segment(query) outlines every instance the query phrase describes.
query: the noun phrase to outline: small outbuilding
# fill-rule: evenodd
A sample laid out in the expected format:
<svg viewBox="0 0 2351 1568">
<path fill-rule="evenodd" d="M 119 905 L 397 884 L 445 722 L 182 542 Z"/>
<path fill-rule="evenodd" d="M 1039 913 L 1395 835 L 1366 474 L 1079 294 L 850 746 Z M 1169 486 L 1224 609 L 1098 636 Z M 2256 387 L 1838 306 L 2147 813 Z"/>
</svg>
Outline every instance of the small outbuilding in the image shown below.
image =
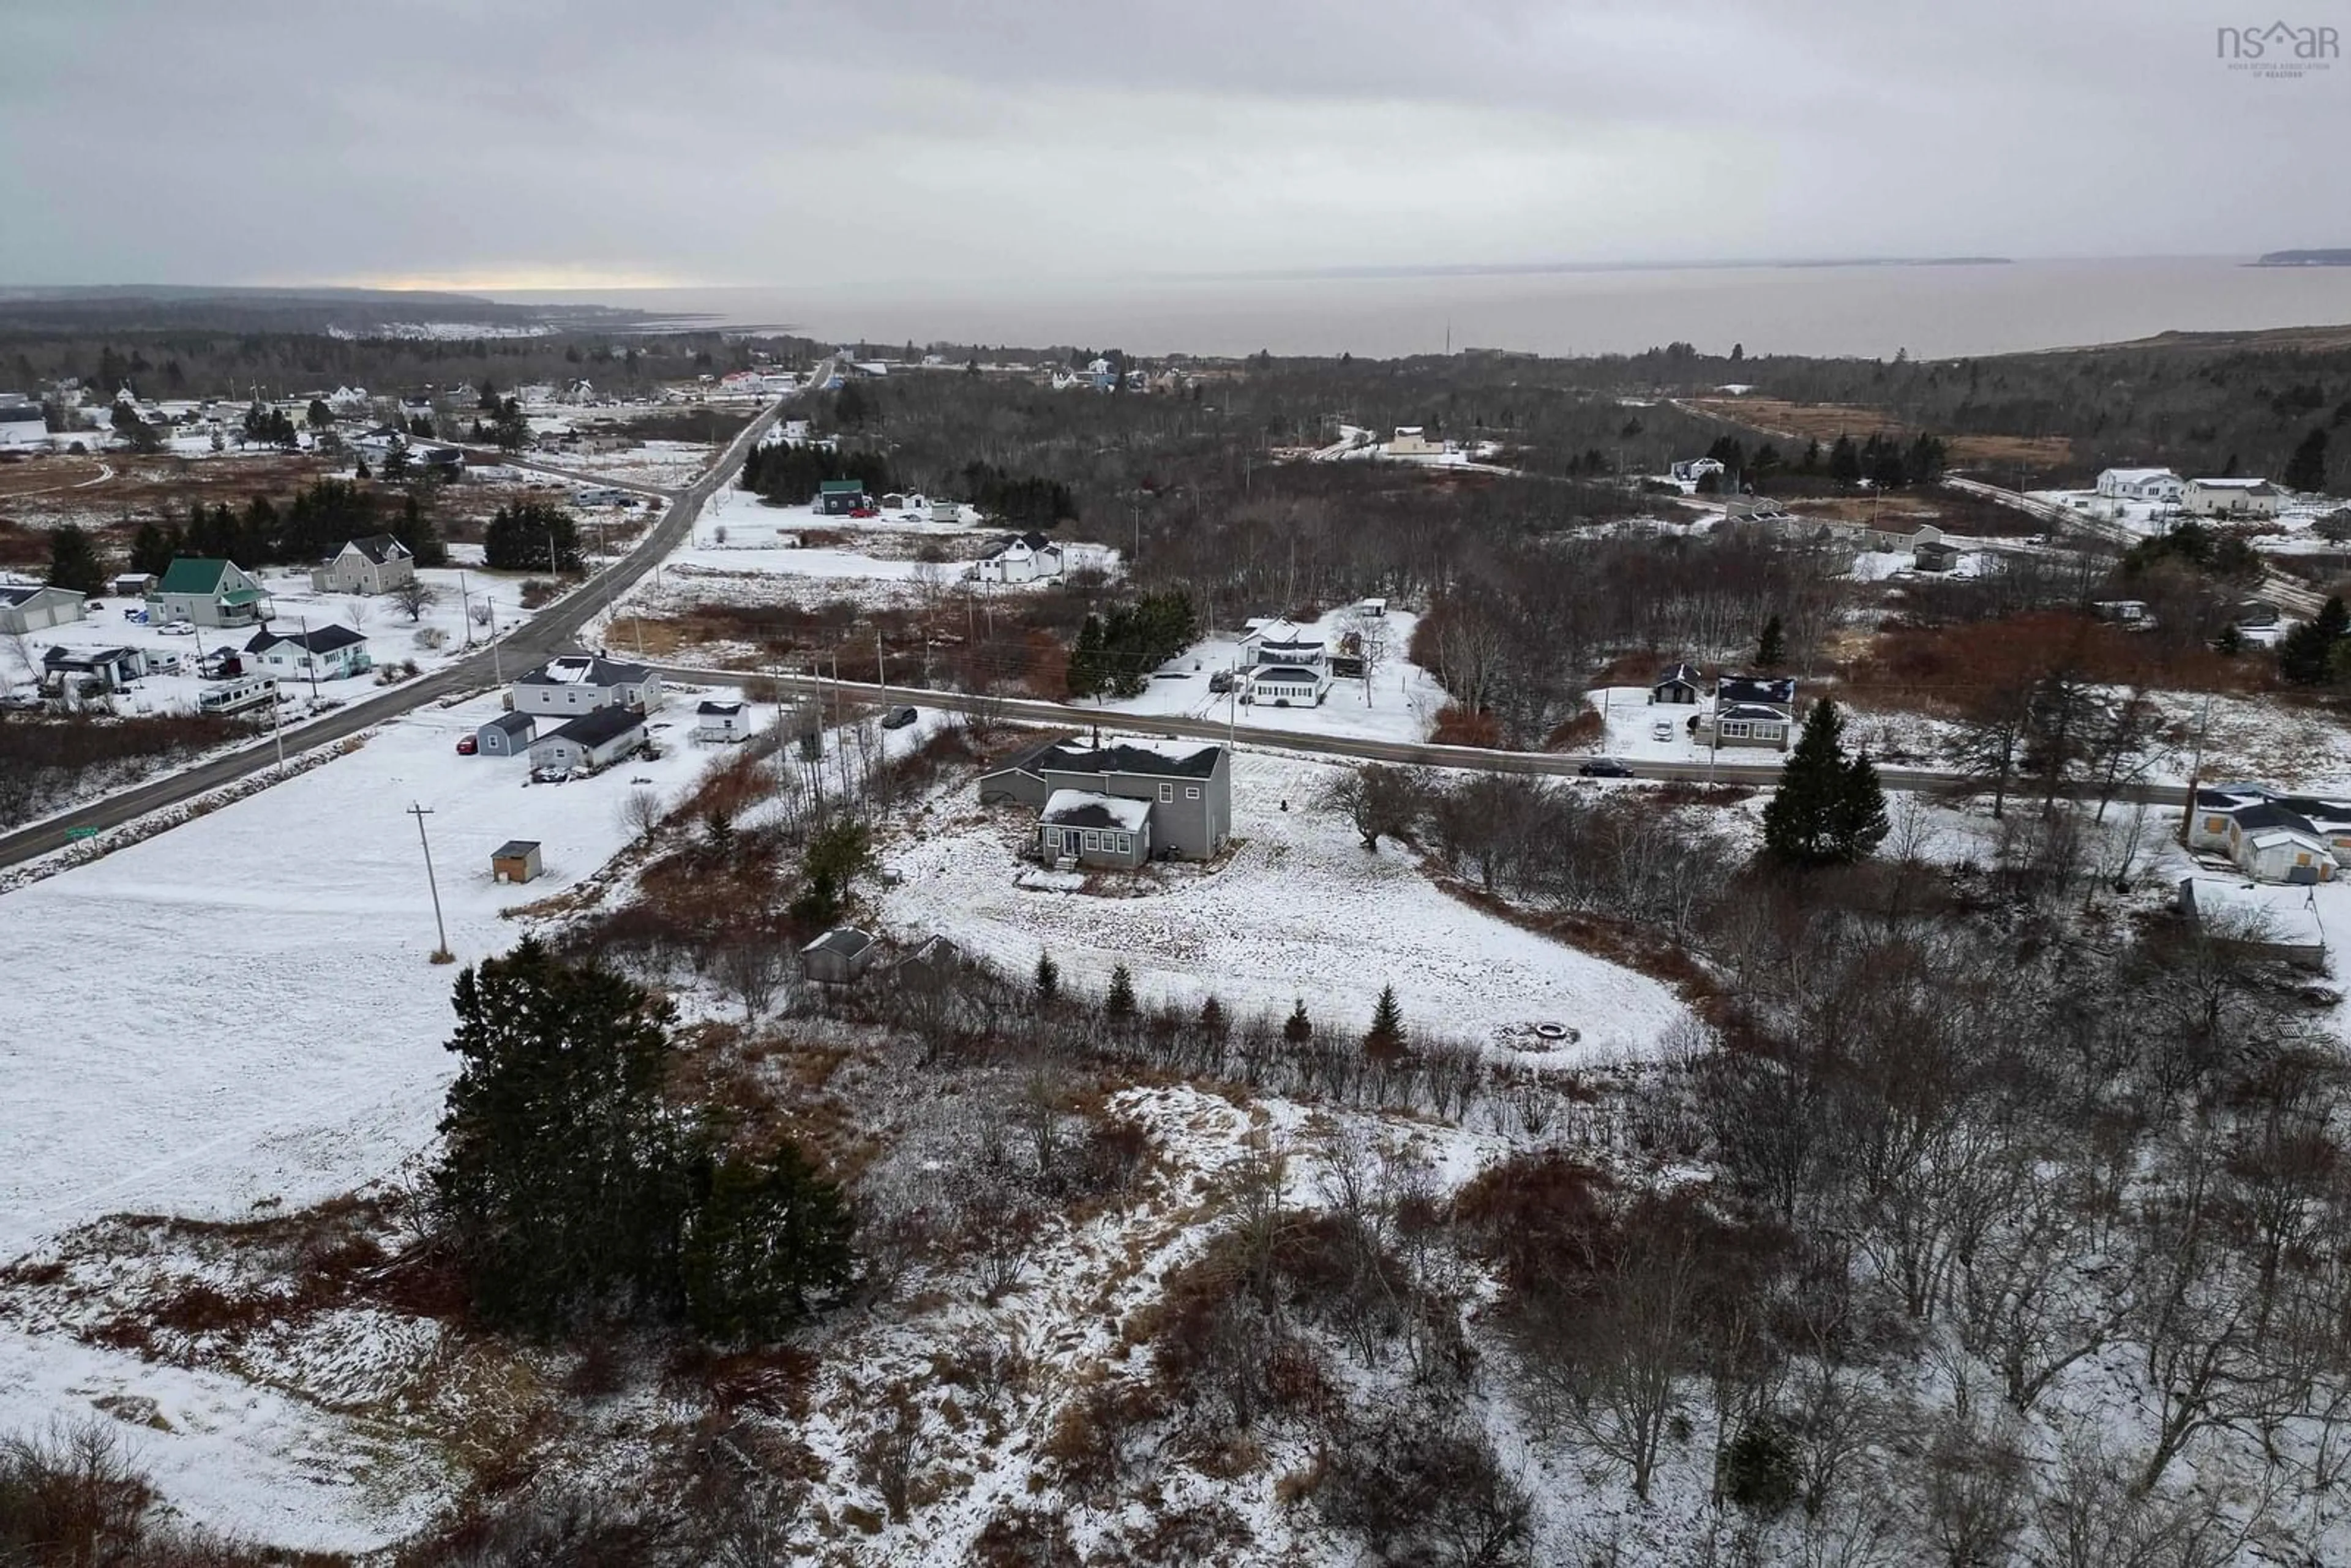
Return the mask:
<svg viewBox="0 0 2351 1568">
<path fill-rule="evenodd" d="M 542 873 L 541 846 L 537 841 L 510 841 L 493 852 L 491 862 L 494 882 L 525 883 L 536 879 Z"/>
<path fill-rule="evenodd" d="M 537 717 L 521 710 L 499 713 L 478 727 L 476 734 L 476 752 L 482 756 L 512 757 L 526 755 L 537 733 Z"/>
<path fill-rule="evenodd" d="M 528 745 L 528 754 L 534 768 L 595 770 L 606 767 L 645 742 L 646 735 L 643 715 L 633 708 L 609 706 L 587 712 L 552 730 L 537 736 Z"/>
<path fill-rule="evenodd" d="M 829 930 L 801 949 L 802 968 L 807 978 L 813 982 L 843 985 L 852 983 L 867 970 L 877 950 L 873 936 L 859 929 L 843 926 Z"/>
<path fill-rule="evenodd" d="M 734 743 L 747 739 L 751 733 L 752 722 L 748 706 L 745 701 L 705 699 L 698 703 L 695 715 L 696 722 L 691 736 L 696 740 Z"/>
<path fill-rule="evenodd" d="M 1703 695 L 1703 677 L 1696 668 L 1686 663 L 1678 663 L 1663 671 L 1651 685 L 1649 700 L 1651 704 L 1694 706 L 1699 703 Z"/>
<path fill-rule="evenodd" d="M 820 482 L 817 502 L 819 510 L 825 516 L 845 516 L 865 505 L 867 499 L 862 482 L 855 479 L 827 479 Z"/>
</svg>

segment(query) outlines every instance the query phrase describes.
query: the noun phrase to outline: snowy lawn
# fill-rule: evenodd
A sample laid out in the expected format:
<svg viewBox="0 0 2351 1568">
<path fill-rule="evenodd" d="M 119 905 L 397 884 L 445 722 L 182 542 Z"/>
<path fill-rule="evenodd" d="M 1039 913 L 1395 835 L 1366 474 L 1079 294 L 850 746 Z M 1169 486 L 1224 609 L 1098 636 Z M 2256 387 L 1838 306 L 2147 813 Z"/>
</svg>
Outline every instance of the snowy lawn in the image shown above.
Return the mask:
<svg viewBox="0 0 2351 1568">
<path fill-rule="evenodd" d="M 1116 963 L 1127 963 L 1140 995 L 1196 1004 L 1213 991 L 1228 1009 L 1287 1013 L 1300 997 L 1321 1026 L 1358 1033 L 1367 1025 L 1382 986 L 1393 983 L 1410 1023 L 1439 1034 L 1484 1040 L 1527 1024 L 1560 1022 L 1581 1033 L 1573 1050 L 1516 1058 L 1561 1066 L 1650 1054 L 1685 1009 L 1659 982 L 1502 922 L 1446 895 L 1395 845 L 1367 853 L 1346 822 L 1312 804 L 1338 770 L 1332 765 L 1249 752 L 1235 758 L 1234 810 L 1239 846 L 1219 868 L 1176 868 L 1167 892 L 1134 898 L 1021 889 L 1014 884 L 1031 814 L 1011 806 L 975 819 L 967 786 L 935 809 L 951 821 L 883 852 L 883 868 L 898 879 L 882 900 L 886 923 L 904 936 L 937 932 L 1019 974 L 1049 951 L 1069 982 L 1100 989 Z"/>
</svg>

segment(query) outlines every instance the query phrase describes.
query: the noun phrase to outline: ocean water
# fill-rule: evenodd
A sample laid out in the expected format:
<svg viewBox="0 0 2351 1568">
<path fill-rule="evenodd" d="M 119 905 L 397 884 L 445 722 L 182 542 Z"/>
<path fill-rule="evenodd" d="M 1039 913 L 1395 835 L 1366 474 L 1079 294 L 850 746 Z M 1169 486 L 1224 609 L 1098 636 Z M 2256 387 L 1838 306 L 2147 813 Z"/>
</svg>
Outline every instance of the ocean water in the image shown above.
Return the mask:
<svg viewBox="0 0 2351 1568">
<path fill-rule="evenodd" d="M 1827 265 L 1230 278 L 1146 278 L 1058 283 L 877 284 L 758 287 L 566 290 L 496 295 L 516 303 L 599 303 L 686 317 L 728 328 L 787 329 L 840 341 L 1086 346 L 1140 353 L 1401 355 L 1482 347 L 1562 355 L 1635 351 L 1678 340 L 1718 353 L 1741 343 L 1749 353 L 1937 358 L 2116 341 L 2168 331 L 2351 324 L 2351 267 L 2260 268 L 2229 257 L 2025 260 L 2001 264 Z"/>
</svg>

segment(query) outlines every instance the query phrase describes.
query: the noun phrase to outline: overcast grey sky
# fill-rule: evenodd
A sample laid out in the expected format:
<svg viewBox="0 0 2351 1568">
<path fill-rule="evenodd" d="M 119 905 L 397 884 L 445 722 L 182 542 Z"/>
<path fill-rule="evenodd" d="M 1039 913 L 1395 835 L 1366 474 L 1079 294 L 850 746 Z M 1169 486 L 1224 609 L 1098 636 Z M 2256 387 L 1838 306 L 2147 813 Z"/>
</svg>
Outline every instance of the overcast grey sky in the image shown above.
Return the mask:
<svg viewBox="0 0 2351 1568">
<path fill-rule="evenodd" d="M 2215 59 L 2215 26 L 2250 19 L 2243 0 L 1612 0 L 1600 4 L 1048 0 L 684 0 L 166 4 L 10 5 L 0 74 L 0 282 L 432 282 L 491 288 L 639 283 L 778 285 L 1208 272 L 1350 266 L 1981 253 L 2028 256 L 2236 253 L 2294 245 L 2351 245 L 2351 196 L 2339 160 L 2351 137 L 2351 59 L 2294 82 L 2231 73 Z M 2281 18 L 2351 32 L 2346 0 L 2282 0 Z"/>
</svg>

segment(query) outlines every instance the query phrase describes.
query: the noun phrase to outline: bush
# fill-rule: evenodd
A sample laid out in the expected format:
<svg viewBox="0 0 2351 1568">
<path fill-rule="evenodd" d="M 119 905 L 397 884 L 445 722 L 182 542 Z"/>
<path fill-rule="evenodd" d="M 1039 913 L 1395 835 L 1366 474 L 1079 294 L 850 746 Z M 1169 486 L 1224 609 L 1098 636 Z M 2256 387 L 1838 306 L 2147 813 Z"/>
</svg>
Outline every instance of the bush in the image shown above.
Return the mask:
<svg viewBox="0 0 2351 1568">
<path fill-rule="evenodd" d="M 1745 1425 L 1724 1451 L 1720 1480 L 1724 1495 L 1741 1510 L 1768 1518 L 1780 1514 L 1796 1500 L 1800 1485 L 1798 1456 L 1791 1437 L 1769 1417 L 1760 1417 Z"/>
</svg>

